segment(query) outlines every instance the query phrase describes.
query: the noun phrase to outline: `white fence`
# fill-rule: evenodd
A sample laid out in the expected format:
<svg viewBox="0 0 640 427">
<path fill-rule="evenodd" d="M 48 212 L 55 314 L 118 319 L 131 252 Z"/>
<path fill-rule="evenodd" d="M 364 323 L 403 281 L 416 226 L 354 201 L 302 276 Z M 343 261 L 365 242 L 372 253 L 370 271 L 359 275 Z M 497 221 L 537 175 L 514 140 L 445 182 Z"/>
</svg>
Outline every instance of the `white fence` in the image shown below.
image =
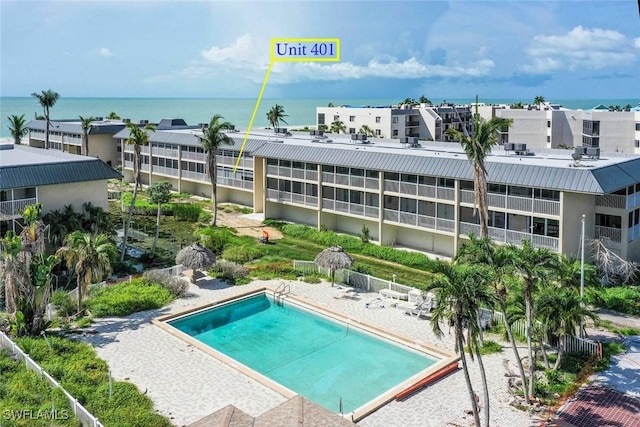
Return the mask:
<svg viewBox="0 0 640 427">
<path fill-rule="evenodd" d="M 341 269 L 335 271 L 335 278 L 336 282 L 347 284 L 350 286 L 371 292 L 378 292 L 383 289 L 388 289 L 402 293 L 407 294 L 415 288 L 387 280 L 350 270 L 346 269 Z M 322 274 L 329 276 L 330 272 L 328 268 L 319 267 L 314 261 L 304 261 L 294 260 L 294 270 L 304 273 L 314 273 L 319 272 Z"/>
<path fill-rule="evenodd" d="M 601 343 L 567 334 L 564 338 L 563 352 L 576 352 L 585 353 L 602 357 L 602 348 Z M 526 321 L 520 318 L 511 324 L 511 329 L 513 333 L 523 336 L 526 334 Z M 492 316 L 494 324 L 500 323 L 504 324 L 504 315 L 499 312 L 481 308 L 482 314 Z M 543 341 L 545 345 L 557 346 L 557 343 L 550 343 L 546 335 Z"/>
<path fill-rule="evenodd" d="M 8 348 L 13 352 L 20 361 L 24 361 L 26 368 L 33 371 L 42 376 L 55 388 L 61 389 L 67 398 L 74 413 L 83 426 L 100 427 L 104 427 L 104 425 L 85 408 L 52 377 L 37 364 L 29 355 L 24 352 L 7 336 L 4 333 L 0 332 L 0 348 Z"/>
</svg>

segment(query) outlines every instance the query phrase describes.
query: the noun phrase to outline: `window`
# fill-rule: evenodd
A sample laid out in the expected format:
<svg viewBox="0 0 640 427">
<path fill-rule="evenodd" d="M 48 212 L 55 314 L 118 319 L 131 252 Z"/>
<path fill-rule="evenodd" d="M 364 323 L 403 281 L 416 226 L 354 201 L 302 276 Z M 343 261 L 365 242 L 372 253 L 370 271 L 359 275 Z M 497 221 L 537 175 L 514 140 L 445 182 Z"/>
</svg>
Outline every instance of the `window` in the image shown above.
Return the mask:
<svg viewBox="0 0 640 427">
<path fill-rule="evenodd" d="M 392 117 L 392 123 L 396 124 L 397 122 L 398 124 L 398 118 L 399 117 L 396 116 Z"/>
<path fill-rule="evenodd" d="M 400 176 L 398 173 L 386 172 L 384 174 L 384 178 L 385 180 L 394 181 L 398 181 L 400 180 Z"/>
<path fill-rule="evenodd" d="M 636 131 L 640 131 L 640 122 L 636 122 L 635 125 L 635 129 Z"/>
<path fill-rule="evenodd" d="M 375 122 L 378 123 L 382 122 L 381 121 L 381 117 L 380 116 L 376 116 L 375 118 Z"/>
<path fill-rule="evenodd" d="M 437 217 L 443 219 L 454 220 L 455 206 L 446 204 L 438 203 L 437 206 Z"/>
<path fill-rule="evenodd" d="M 278 159 L 267 158 L 266 162 L 268 166 L 278 166 Z"/>
<path fill-rule="evenodd" d="M 546 137 L 546 142 L 549 143 L 551 142 L 551 137 L 549 136 Z"/>
<path fill-rule="evenodd" d="M 505 195 L 507 191 L 507 187 L 506 185 L 490 183 L 487 185 L 487 189 L 488 193 L 498 194 Z"/>
<path fill-rule="evenodd" d="M 474 189 L 474 182 L 472 181 L 461 180 L 460 183 L 460 189 L 462 190 L 466 190 L 473 191 Z"/>
<path fill-rule="evenodd" d="M 419 215 L 427 216 L 431 217 L 435 217 L 436 203 L 434 202 L 424 201 L 420 200 L 419 202 L 418 200 L 418 211 Z"/>
<path fill-rule="evenodd" d="M 599 128 L 600 122 L 596 121 L 584 120 L 583 123 L 583 132 L 581 132 L 585 135 L 594 136 L 599 136 Z"/>
<path fill-rule="evenodd" d="M 322 165 L 322 172 L 325 173 L 334 173 L 335 171 L 335 167 L 330 165 Z"/>
<path fill-rule="evenodd" d="M 306 170 L 317 171 L 317 165 L 313 163 L 307 163 L 306 162 L 305 167 Z"/>
<path fill-rule="evenodd" d="M 468 223 L 473 224 L 479 224 L 479 217 L 480 216 L 475 213 L 475 209 L 467 207 L 460 207 L 459 211 L 460 219 L 459 217 L 460 222 Z"/>
<path fill-rule="evenodd" d="M 491 227 L 502 229 L 504 229 L 506 224 L 505 219 L 505 213 L 501 212 L 489 211 L 488 220 L 488 226 Z"/>
<path fill-rule="evenodd" d="M 381 130 L 379 129 L 375 129 L 375 132 L 376 136 L 381 136 Z"/>
<path fill-rule="evenodd" d="M 339 115 L 334 115 L 333 118 L 334 123 L 335 121 L 339 121 L 340 117 Z"/>
<path fill-rule="evenodd" d="M 338 166 L 337 168 L 336 166 L 336 173 L 339 174 L 345 175 L 349 175 L 349 168 L 347 167 L 342 167 Z"/>
<path fill-rule="evenodd" d="M 418 179 L 418 183 L 421 185 L 428 185 L 435 186 L 436 184 L 436 179 L 435 177 L 425 176 L 419 176 Z"/>
<path fill-rule="evenodd" d="M 355 116 L 349 116 L 349 121 L 351 122 L 355 122 Z"/>
<path fill-rule="evenodd" d="M 398 136 L 398 130 L 396 129 L 392 131 L 392 136 Z"/>
<path fill-rule="evenodd" d="M 621 217 L 612 215 L 600 214 L 596 214 L 596 226 L 598 226 L 621 229 Z"/>
<path fill-rule="evenodd" d="M 533 189 L 529 187 L 528 187 L 509 186 L 509 194 L 510 196 L 523 197 L 530 198 L 532 197 Z"/>
<path fill-rule="evenodd" d="M 335 188 L 333 187 L 323 186 L 322 189 L 322 197 L 325 199 L 334 200 L 335 198 Z"/>
<path fill-rule="evenodd" d="M 353 176 L 363 177 L 364 175 L 364 169 L 352 168 L 351 167 L 350 174 Z"/>
<path fill-rule="evenodd" d="M 402 174 L 401 177 L 401 181 L 407 183 L 417 183 L 417 175 L 407 174 Z"/>
<path fill-rule="evenodd" d="M 336 201 L 349 202 L 349 190 L 347 189 L 340 188 L 336 188 Z"/>
<path fill-rule="evenodd" d="M 379 205 L 379 198 L 377 194 L 371 193 L 365 193 L 365 201 L 367 206 L 376 207 L 380 206 Z"/>
<path fill-rule="evenodd" d="M 405 198 L 401 198 L 400 201 L 400 211 L 404 212 L 413 213 L 417 213 L 417 200 L 413 199 Z"/>
<path fill-rule="evenodd" d="M 364 192 L 360 191 L 351 190 L 350 193 L 350 203 L 359 205 L 363 205 L 364 203 Z"/>
<path fill-rule="evenodd" d="M 588 147 L 599 147 L 599 137 L 594 137 L 584 136 L 583 134 L 582 141 L 583 146 Z"/>
<path fill-rule="evenodd" d="M 291 161 L 287 160 L 281 160 L 280 163 L 280 167 L 290 168 L 291 166 Z"/>
<path fill-rule="evenodd" d="M 349 128 L 349 132 L 350 134 L 354 134 L 356 133 L 356 129 L 354 128 Z"/>
<path fill-rule="evenodd" d="M 309 196 L 317 197 L 318 193 L 318 188 L 317 184 L 314 184 L 306 183 L 305 194 Z"/>
<path fill-rule="evenodd" d="M 267 188 L 270 189 L 277 190 L 278 188 L 278 180 L 275 178 L 267 178 Z"/>
<path fill-rule="evenodd" d="M 317 122 L 320 126 L 320 124 L 325 124 L 325 114 L 323 113 L 319 113 L 317 118 Z"/>
<path fill-rule="evenodd" d="M 530 233 L 531 221 L 531 217 L 527 216 L 520 215 L 514 214 L 507 214 L 507 226 L 508 230 L 516 231 L 526 233 Z"/>
<path fill-rule="evenodd" d="M 547 128 L 551 128 L 551 121 L 549 120 L 547 120 Z"/>
<path fill-rule="evenodd" d="M 295 169 L 304 169 L 305 167 L 304 163 L 302 162 L 298 162 L 294 161 L 292 164 L 292 167 Z"/>
<path fill-rule="evenodd" d="M 532 233 L 538 235 L 553 237 L 559 237 L 559 224 L 558 220 L 549 219 L 534 217 L 533 222 Z"/>
<path fill-rule="evenodd" d="M 370 170 L 366 170 L 365 173 L 367 178 L 372 178 L 377 179 L 379 178 L 379 174 L 378 171 Z M 640 184 L 639 187 L 640 189 Z"/>
<path fill-rule="evenodd" d="M 279 180 L 279 190 L 285 192 L 291 192 L 291 186 L 292 182 L 287 180 Z"/>
<path fill-rule="evenodd" d="M 303 184 L 302 182 L 294 181 L 292 183 L 292 192 L 296 194 L 303 194 Z"/>
<path fill-rule="evenodd" d="M 552 190 L 542 189 L 537 188 L 534 192 L 534 197 L 537 199 L 556 201 L 560 201 L 560 192 L 556 190 Z"/>
<path fill-rule="evenodd" d="M 454 179 L 444 178 L 438 178 L 438 187 L 454 188 L 455 187 L 455 183 Z"/>
<path fill-rule="evenodd" d="M 399 198 L 395 196 L 384 196 L 384 208 L 387 209 L 396 210 L 397 212 L 399 205 Z"/>
</svg>

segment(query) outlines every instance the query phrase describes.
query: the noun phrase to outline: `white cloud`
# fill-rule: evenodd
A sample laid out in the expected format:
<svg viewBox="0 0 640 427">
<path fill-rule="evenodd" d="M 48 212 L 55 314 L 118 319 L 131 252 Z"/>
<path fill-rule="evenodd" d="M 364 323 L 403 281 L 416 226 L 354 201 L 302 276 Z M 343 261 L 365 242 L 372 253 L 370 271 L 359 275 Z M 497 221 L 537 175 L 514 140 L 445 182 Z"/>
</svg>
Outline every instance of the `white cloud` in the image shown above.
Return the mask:
<svg viewBox="0 0 640 427">
<path fill-rule="evenodd" d="M 377 77 L 403 79 L 437 77 L 475 77 L 489 74 L 496 64 L 490 59 L 479 58 L 463 64 L 437 65 L 424 64 L 414 56 L 405 59 L 401 59 L 379 52 L 365 64 L 356 64 L 346 61 L 335 63 L 301 62 L 291 63 L 274 63 L 269 82 L 282 84 L 306 81 L 328 81 Z M 179 78 L 198 79 L 208 76 L 232 76 L 237 79 L 242 78 L 258 83 L 262 82 L 269 63 L 269 41 L 264 39 L 259 40 L 248 34 L 244 34 L 227 46 L 213 46 L 209 49 L 200 52 L 201 57 L 193 61 L 186 67 L 174 74 Z M 149 82 L 166 81 L 167 76 L 154 76 L 145 80 Z"/>
<path fill-rule="evenodd" d="M 634 41 L 634 47 L 640 49 L 640 36 L 639 38 L 635 38 Z"/>
<path fill-rule="evenodd" d="M 109 58 L 115 56 L 115 55 L 110 49 L 103 47 L 98 50 L 98 55 L 99 55 L 105 58 Z"/>
<path fill-rule="evenodd" d="M 614 30 L 597 29 L 590 29 L 577 26 L 567 33 L 562 35 L 541 35 L 535 36 L 527 52 L 531 58 L 531 62 L 523 67 L 525 71 L 536 73 L 545 73 L 560 70 L 574 70 L 579 68 L 592 69 L 599 69 L 624 65 L 628 65 L 634 62 L 637 55 L 628 48 L 640 45 L 639 39 L 633 40 L 629 39 L 624 35 Z"/>
</svg>

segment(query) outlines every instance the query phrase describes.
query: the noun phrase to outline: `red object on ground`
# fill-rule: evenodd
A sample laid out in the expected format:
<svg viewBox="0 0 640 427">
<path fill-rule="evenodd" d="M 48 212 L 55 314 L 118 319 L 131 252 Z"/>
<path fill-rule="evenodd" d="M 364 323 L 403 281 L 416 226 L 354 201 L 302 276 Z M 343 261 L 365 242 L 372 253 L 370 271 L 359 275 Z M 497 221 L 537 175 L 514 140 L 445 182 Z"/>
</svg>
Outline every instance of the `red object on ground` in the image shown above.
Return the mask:
<svg viewBox="0 0 640 427">
<path fill-rule="evenodd" d="M 263 237 L 264 239 L 268 239 L 269 237 L 269 233 L 267 231 L 263 229 L 262 232 Z"/>
<path fill-rule="evenodd" d="M 458 362 L 455 362 L 432 374 L 419 381 L 413 385 L 399 393 L 395 396 L 395 400 L 400 400 L 405 398 L 423 388 L 447 375 L 454 371 L 458 369 Z"/>
</svg>

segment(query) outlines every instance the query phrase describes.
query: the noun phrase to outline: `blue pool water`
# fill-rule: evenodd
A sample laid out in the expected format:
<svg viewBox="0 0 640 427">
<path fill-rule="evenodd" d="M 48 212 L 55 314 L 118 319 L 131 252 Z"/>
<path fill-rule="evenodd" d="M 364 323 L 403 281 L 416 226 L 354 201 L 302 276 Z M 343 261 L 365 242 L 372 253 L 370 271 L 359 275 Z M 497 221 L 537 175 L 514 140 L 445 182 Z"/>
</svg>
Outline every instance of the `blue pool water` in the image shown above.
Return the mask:
<svg viewBox="0 0 640 427">
<path fill-rule="evenodd" d="M 282 305 L 275 304 L 266 295 L 262 294 L 167 322 L 172 326 L 299 394 L 334 412 L 339 412 L 339 403 L 342 398 L 343 412 L 348 413 L 366 403 L 415 374 L 433 365 L 436 361 L 421 354 L 390 343 L 286 303 Z"/>
</svg>

